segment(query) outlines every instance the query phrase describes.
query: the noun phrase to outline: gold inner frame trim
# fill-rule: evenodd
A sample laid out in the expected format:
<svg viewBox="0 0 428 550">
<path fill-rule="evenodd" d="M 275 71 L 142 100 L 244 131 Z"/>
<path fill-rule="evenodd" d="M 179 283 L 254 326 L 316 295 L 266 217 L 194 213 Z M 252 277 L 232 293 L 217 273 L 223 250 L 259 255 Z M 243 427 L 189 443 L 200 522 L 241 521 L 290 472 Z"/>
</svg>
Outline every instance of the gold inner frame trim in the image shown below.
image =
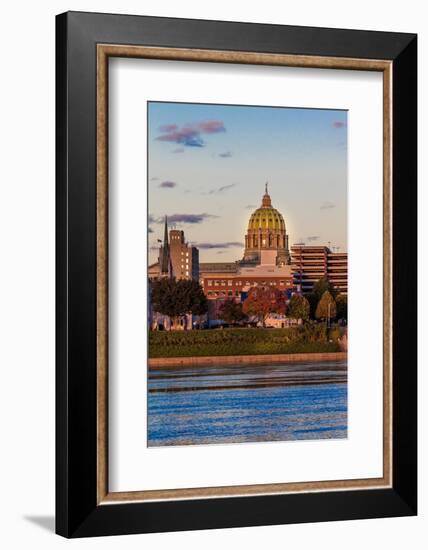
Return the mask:
<svg viewBox="0 0 428 550">
<path fill-rule="evenodd" d="M 97 503 L 104 506 L 112 503 L 209 498 L 217 498 L 290 493 L 384 488 L 392 486 L 392 256 L 392 61 L 345 58 L 194 49 L 98 44 L 97 49 L 97 365 Z M 118 492 L 109 492 L 108 483 L 108 61 L 109 57 L 119 57 L 263 65 L 352 70 L 377 71 L 383 73 L 383 274 L 383 476 L 379 478 L 263 484 L 233 486 Z"/>
</svg>

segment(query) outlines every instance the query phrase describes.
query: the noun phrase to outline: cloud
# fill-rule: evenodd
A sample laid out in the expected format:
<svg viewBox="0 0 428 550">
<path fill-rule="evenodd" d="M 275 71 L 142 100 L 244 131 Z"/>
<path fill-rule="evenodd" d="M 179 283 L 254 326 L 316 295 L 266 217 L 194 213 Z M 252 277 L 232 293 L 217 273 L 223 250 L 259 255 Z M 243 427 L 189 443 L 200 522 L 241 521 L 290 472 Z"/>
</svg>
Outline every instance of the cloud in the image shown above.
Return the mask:
<svg viewBox="0 0 428 550">
<path fill-rule="evenodd" d="M 211 195 L 214 194 L 219 194 L 232 188 L 236 186 L 238 184 L 232 183 L 234 184 L 230 184 L 222 186 L 216 189 L 213 189 L 207 192 Z"/>
<path fill-rule="evenodd" d="M 250 210 L 257 208 L 257 205 L 249 204 L 244 208 L 248 209 L 252 209 Z"/>
<path fill-rule="evenodd" d="M 203 133 L 208 133 L 208 134 L 221 132 L 225 132 L 226 130 L 222 121 L 216 120 L 209 120 L 207 121 L 201 122 L 196 125 L 200 130 Z"/>
<path fill-rule="evenodd" d="M 202 213 L 200 214 L 173 214 L 167 216 L 169 226 L 174 226 L 181 223 L 184 224 L 198 224 L 208 219 L 218 218 L 219 216 L 214 215 L 206 213 Z M 165 221 L 165 216 L 155 217 L 153 215 L 149 215 L 149 224 L 163 224 Z"/>
<path fill-rule="evenodd" d="M 332 209 L 336 207 L 336 205 L 334 203 L 327 201 L 320 206 L 321 211 L 322 210 Z"/>
<path fill-rule="evenodd" d="M 225 249 L 238 247 L 241 248 L 245 245 L 243 244 L 244 243 L 231 241 L 232 242 L 221 242 L 213 243 L 209 242 L 195 243 L 195 246 L 200 249 L 204 250 L 217 249 Z"/>
<path fill-rule="evenodd" d="M 184 148 L 177 148 L 172 151 L 173 154 L 177 154 L 184 153 L 185 149 L 184 151 Z"/>
<path fill-rule="evenodd" d="M 167 124 L 159 126 L 159 130 L 161 133 L 165 133 L 172 132 L 178 129 L 178 126 L 175 124 Z"/>
<path fill-rule="evenodd" d="M 161 188 L 173 188 L 177 186 L 177 185 L 175 182 L 166 180 L 160 183 L 159 186 Z"/>
<path fill-rule="evenodd" d="M 233 156 L 231 152 L 230 151 L 226 151 L 226 152 L 221 153 L 220 152 L 218 156 L 222 158 L 231 158 Z"/>
<path fill-rule="evenodd" d="M 334 121 L 333 123 L 333 127 L 338 129 L 343 128 L 346 126 L 345 122 L 341 121 Z"/>
<path fill-rule="evenodd" d="M 226 131 L 226 129 L 223 122 L 219 120 L 209 120 L 191 124 L 180 127 L 174 124 L 163 125 L 158 130 L 162 133 L 155 139 L 165 142 L 173 142 L 188 147 L 204 147 L 205 143 L 200 134 L 212 134 Z"/>
<path fill-rule="evenodd" d="M 308 235 L 307 240 L 311 242 L 311 241 L 315 241 L 319 239 L 319 236 L 309 236 Z"/>
<path fill-rule="evenodd" d="M 201 214 L 174 214 L 168 217 L 168 223 L 174 224 L 178 223 L 193 224 L 198 224 L 208 219 L 217 218 L 219 217 L 214 215 L 203 213 Z"/>
</svg>

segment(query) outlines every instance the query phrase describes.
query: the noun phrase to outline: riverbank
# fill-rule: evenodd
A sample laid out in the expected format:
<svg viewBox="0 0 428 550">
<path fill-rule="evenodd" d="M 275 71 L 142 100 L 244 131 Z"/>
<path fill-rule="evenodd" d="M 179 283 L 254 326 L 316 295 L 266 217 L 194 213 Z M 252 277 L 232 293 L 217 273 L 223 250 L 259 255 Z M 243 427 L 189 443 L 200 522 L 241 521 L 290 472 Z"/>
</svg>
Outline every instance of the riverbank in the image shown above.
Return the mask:
<svg viewBox="0 0 428 550">
<path fill-rule="evenodd" d="M 169 357 L 149 358 L 148 362 L 150 369 L 157 369 L 181 366 L 186 367 L 190 366 L 213 365 L 217 365 L 218 363 L 232 365 L 238 365 L 243 363 L 252 364 L 270 363 L 301 362 L 342 361 L 347 360 L 347 352 L 324 352 L 320 353 L 300 353 L 278 354 L 247 355 L 209 356 L 204 357 L 200 356 L 188 357 Z"/>
<path fill-rule="evenodd" d="M 344 351 L 339 345 L 340 329 L 328 329 L 324 323 L 314 324 L 309 324 L 281 329 L 243 328 L 234 328 L 211 330 L 174 331 L 159 331 L 149 332 L 149 359 L 156 358 L 232 356 L 273 355 L 283 355 L 328 353 Z"/>
</svg>

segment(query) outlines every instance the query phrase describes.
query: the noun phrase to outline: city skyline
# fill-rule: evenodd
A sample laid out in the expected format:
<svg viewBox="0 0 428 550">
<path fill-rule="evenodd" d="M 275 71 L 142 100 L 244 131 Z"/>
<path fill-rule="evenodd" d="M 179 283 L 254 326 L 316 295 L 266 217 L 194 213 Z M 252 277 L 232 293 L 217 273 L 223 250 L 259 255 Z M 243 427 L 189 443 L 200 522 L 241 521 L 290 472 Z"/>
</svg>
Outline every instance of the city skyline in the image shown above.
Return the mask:
<svg viewBox="0 0 428 550">
<path fill-rule="evenodd" d="M 149 261 L 157 261 L 159 243 L 157 239 L 162 239 L 165 216 L 169 218 L 169 227 L 184 230 L 187 241 L 200 249 L 200 262 L 225 262 L 241 259 L 244 247 L 244 237 L 250 215 L 260 205 L 267 180 L 273 205 L 284 217 L 291 244 L 303 241 L 307 244 L 330 245 L 342 251 L 347 251 L 347 111 L 274 107 L 240 106 L 149 102 L 148 107 Z"/>
</svg>

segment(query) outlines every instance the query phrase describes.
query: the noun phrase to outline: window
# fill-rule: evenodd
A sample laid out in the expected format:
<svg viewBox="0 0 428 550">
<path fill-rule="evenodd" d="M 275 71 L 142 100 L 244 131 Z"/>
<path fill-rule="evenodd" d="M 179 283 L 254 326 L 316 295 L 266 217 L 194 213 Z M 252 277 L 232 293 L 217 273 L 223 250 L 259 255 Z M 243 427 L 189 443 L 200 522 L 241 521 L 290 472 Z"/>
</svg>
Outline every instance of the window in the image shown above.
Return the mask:
<svg viewBox="0 0 428 550">
<path fill-rule="evenodd" d="M 232 296 L 233 294 L 233 292 L 229 290 L 228 292 L 228 296 Z"/>
<path fill-rule="evenodd" d="M 232 286 L 233 285 L 233 281 L 232 280 L 228 280 L 228 286 Z"/>
</svg>

